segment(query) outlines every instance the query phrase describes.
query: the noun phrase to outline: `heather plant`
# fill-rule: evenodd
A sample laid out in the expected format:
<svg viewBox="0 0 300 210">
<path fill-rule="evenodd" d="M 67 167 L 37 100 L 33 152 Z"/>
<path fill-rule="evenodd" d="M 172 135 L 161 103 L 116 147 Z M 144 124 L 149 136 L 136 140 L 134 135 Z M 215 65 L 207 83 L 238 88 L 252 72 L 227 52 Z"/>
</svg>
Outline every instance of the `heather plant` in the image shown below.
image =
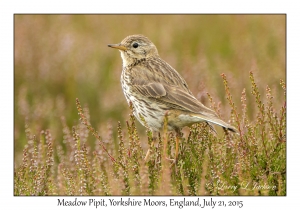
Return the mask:
<svg viewBox="0 0 300 210">
<path fill-rule="evenodd" d="M 253 97 L 247 100 L 255 100 L 258 111 L 256 119 L 252 124 L 246 116 L 247 108 L 245 90 L 241 93 L 242 113 L 238 112 L 232 97 L 226 76 L 222 73 L 226 96 L 231 108 L 231 122 L 238 128 L 238 134 L 225 131 L 217 134 L 205 124 L 195 124 L 191 126 L 187 135 L 181 135 L 178 159 L 176 163 L 168 160 L 174 156 L 175 150 L 175 138 L 173 133 L 163 129 L 158 138 L 153 140 L 151 131 L 147 130 L 148 147 L 150 148 L 150 156 L 148 160 L 144 160 L 145 154 L 141 145 L 141 138 L 138 133 L 134 116 L 131 113 L 124 129 L 119 121 L 116 129 L 118 142 L 118 149 L 109 142 L 105 142 L 101 136 L 93 127 L 89 121 L 89 112 L 87 106 L 83 109 L 78 98 L 76 100 L 77 108 L 81 123 L 73 126 L 71 131 L 62 119 L 66 153 L 62 150 L 62 144 L 53 149 L 53 140 L 49 131 L 42 131 L 38 140 L 31 132 L 26 123 L 25 129 L 28 142 L 23 152 L 23 160 L 21 165 L 15 169 L 15 195 L 286 195 L 286 102 L 284 101 L 279 111 L 275 110 L 272 104 L 273 97 L 270 88 L 266 86 L 266 103 L 263 103 L 252 72 L 250 72 L 250 78 Z M 86 143 L 86 138 L 89 133 L 94 137 L 97 145 L 93 150 Z M 285 95 L 285 82 L 279 81 L 282 88 Z M 164 123 L 167 124 L 167 117 Z M 57 157 L 55 162 L 53 157 Z"/>
</svg>

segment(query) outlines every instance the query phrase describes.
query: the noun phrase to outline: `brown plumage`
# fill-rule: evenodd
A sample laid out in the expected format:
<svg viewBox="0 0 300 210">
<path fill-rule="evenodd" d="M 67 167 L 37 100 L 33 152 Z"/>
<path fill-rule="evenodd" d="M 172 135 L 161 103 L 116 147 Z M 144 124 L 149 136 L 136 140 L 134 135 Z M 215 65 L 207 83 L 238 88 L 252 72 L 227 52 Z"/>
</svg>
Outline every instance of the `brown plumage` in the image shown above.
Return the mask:
<svg viewBox="0 0 300 210">
<path fill-rule="evenodd" d="M 119 44 L 107 45 L 120 50 L 123 63 L 123 69 L 121 77 L 121 82 L 123 91 L 128 103 L 132 102 L 135 117 L 145 126 L 147 126 L 154 132 L 158 132 L 162 129 L 165 113 L 168 117 L 168 129 L 179 131 L 182 127 L 191 125 L 192 123 L 204 122 L 216 124 L 229 130 L 235 132 L 235 128 L 222 120 L 218 116 L 214 111 L 206 107 L 194 97 L 185 81 L 174 68 L 171 67 L 168 63 L 161 59 L 155 46 L 148 38 L 142 35 L 132 35 L 127 37 Z"/>
</svg>

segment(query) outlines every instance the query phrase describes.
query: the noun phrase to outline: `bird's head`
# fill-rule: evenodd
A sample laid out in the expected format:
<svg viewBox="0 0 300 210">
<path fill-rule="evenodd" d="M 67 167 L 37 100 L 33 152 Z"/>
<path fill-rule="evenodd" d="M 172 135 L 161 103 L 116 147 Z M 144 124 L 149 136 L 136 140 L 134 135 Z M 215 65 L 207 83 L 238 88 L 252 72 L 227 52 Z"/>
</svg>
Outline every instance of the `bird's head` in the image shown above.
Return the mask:
<svg viewBox="0 0 300 210">
<path fill-rule="evenodd" d="M 158 52 L 156 46 L 146 37 L 142 35 L 131 35 L 129 36 L 128 36 L 124 39 L 118 44 L 110 44 L 107 46 L 117 49 L 121 52 L 121 56 L 123 60 L 123 65 L 125 61 L 125 63 L 129 63 L 134 60 L 138 60 L 154 56 L 158 56 Z"/>
</svg>

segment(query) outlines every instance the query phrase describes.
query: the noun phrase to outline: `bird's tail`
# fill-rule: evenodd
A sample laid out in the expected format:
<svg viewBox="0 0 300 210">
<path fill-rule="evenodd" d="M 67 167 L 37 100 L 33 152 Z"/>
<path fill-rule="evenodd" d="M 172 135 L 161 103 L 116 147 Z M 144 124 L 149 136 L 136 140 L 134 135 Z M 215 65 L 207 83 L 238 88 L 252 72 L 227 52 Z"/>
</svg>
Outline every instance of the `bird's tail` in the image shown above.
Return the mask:
<svg viewBox="0 0 300 210">
<path fill-rule="evenodd" d="M 205 116 L 201 114 L 195 114 L 194 116 L 198 117 L 202 120 L 206 121 L 211 128 L 212 125 L 210 124 L 215 124 L 220 126 L 232 132 L 237 133 L 238 131 L 235 127 L 225 122 L 216 116 Z"/>
</svg>

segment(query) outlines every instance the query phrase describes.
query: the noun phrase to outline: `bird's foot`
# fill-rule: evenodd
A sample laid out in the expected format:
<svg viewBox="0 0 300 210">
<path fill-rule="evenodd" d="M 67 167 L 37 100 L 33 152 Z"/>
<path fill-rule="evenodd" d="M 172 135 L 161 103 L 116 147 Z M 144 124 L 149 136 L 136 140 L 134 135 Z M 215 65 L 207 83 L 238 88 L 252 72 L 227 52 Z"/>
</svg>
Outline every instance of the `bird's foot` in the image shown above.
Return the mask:
<svg viewBox="0 0 300 210">
<path fill-rule="evenodd" d="M 144 159 L 145 162 L 147 162 L 151 151 L 151 149 L 149 148 Z"/>
<path fill-rule="evenodd" d="M 170 168 L 174 166 L 174 164 L 175 166 L 178 160 L 177 158 L 173 159 L 174 158 L 165 157 L 165 159 L 171 162 Z"/>
</svg>

